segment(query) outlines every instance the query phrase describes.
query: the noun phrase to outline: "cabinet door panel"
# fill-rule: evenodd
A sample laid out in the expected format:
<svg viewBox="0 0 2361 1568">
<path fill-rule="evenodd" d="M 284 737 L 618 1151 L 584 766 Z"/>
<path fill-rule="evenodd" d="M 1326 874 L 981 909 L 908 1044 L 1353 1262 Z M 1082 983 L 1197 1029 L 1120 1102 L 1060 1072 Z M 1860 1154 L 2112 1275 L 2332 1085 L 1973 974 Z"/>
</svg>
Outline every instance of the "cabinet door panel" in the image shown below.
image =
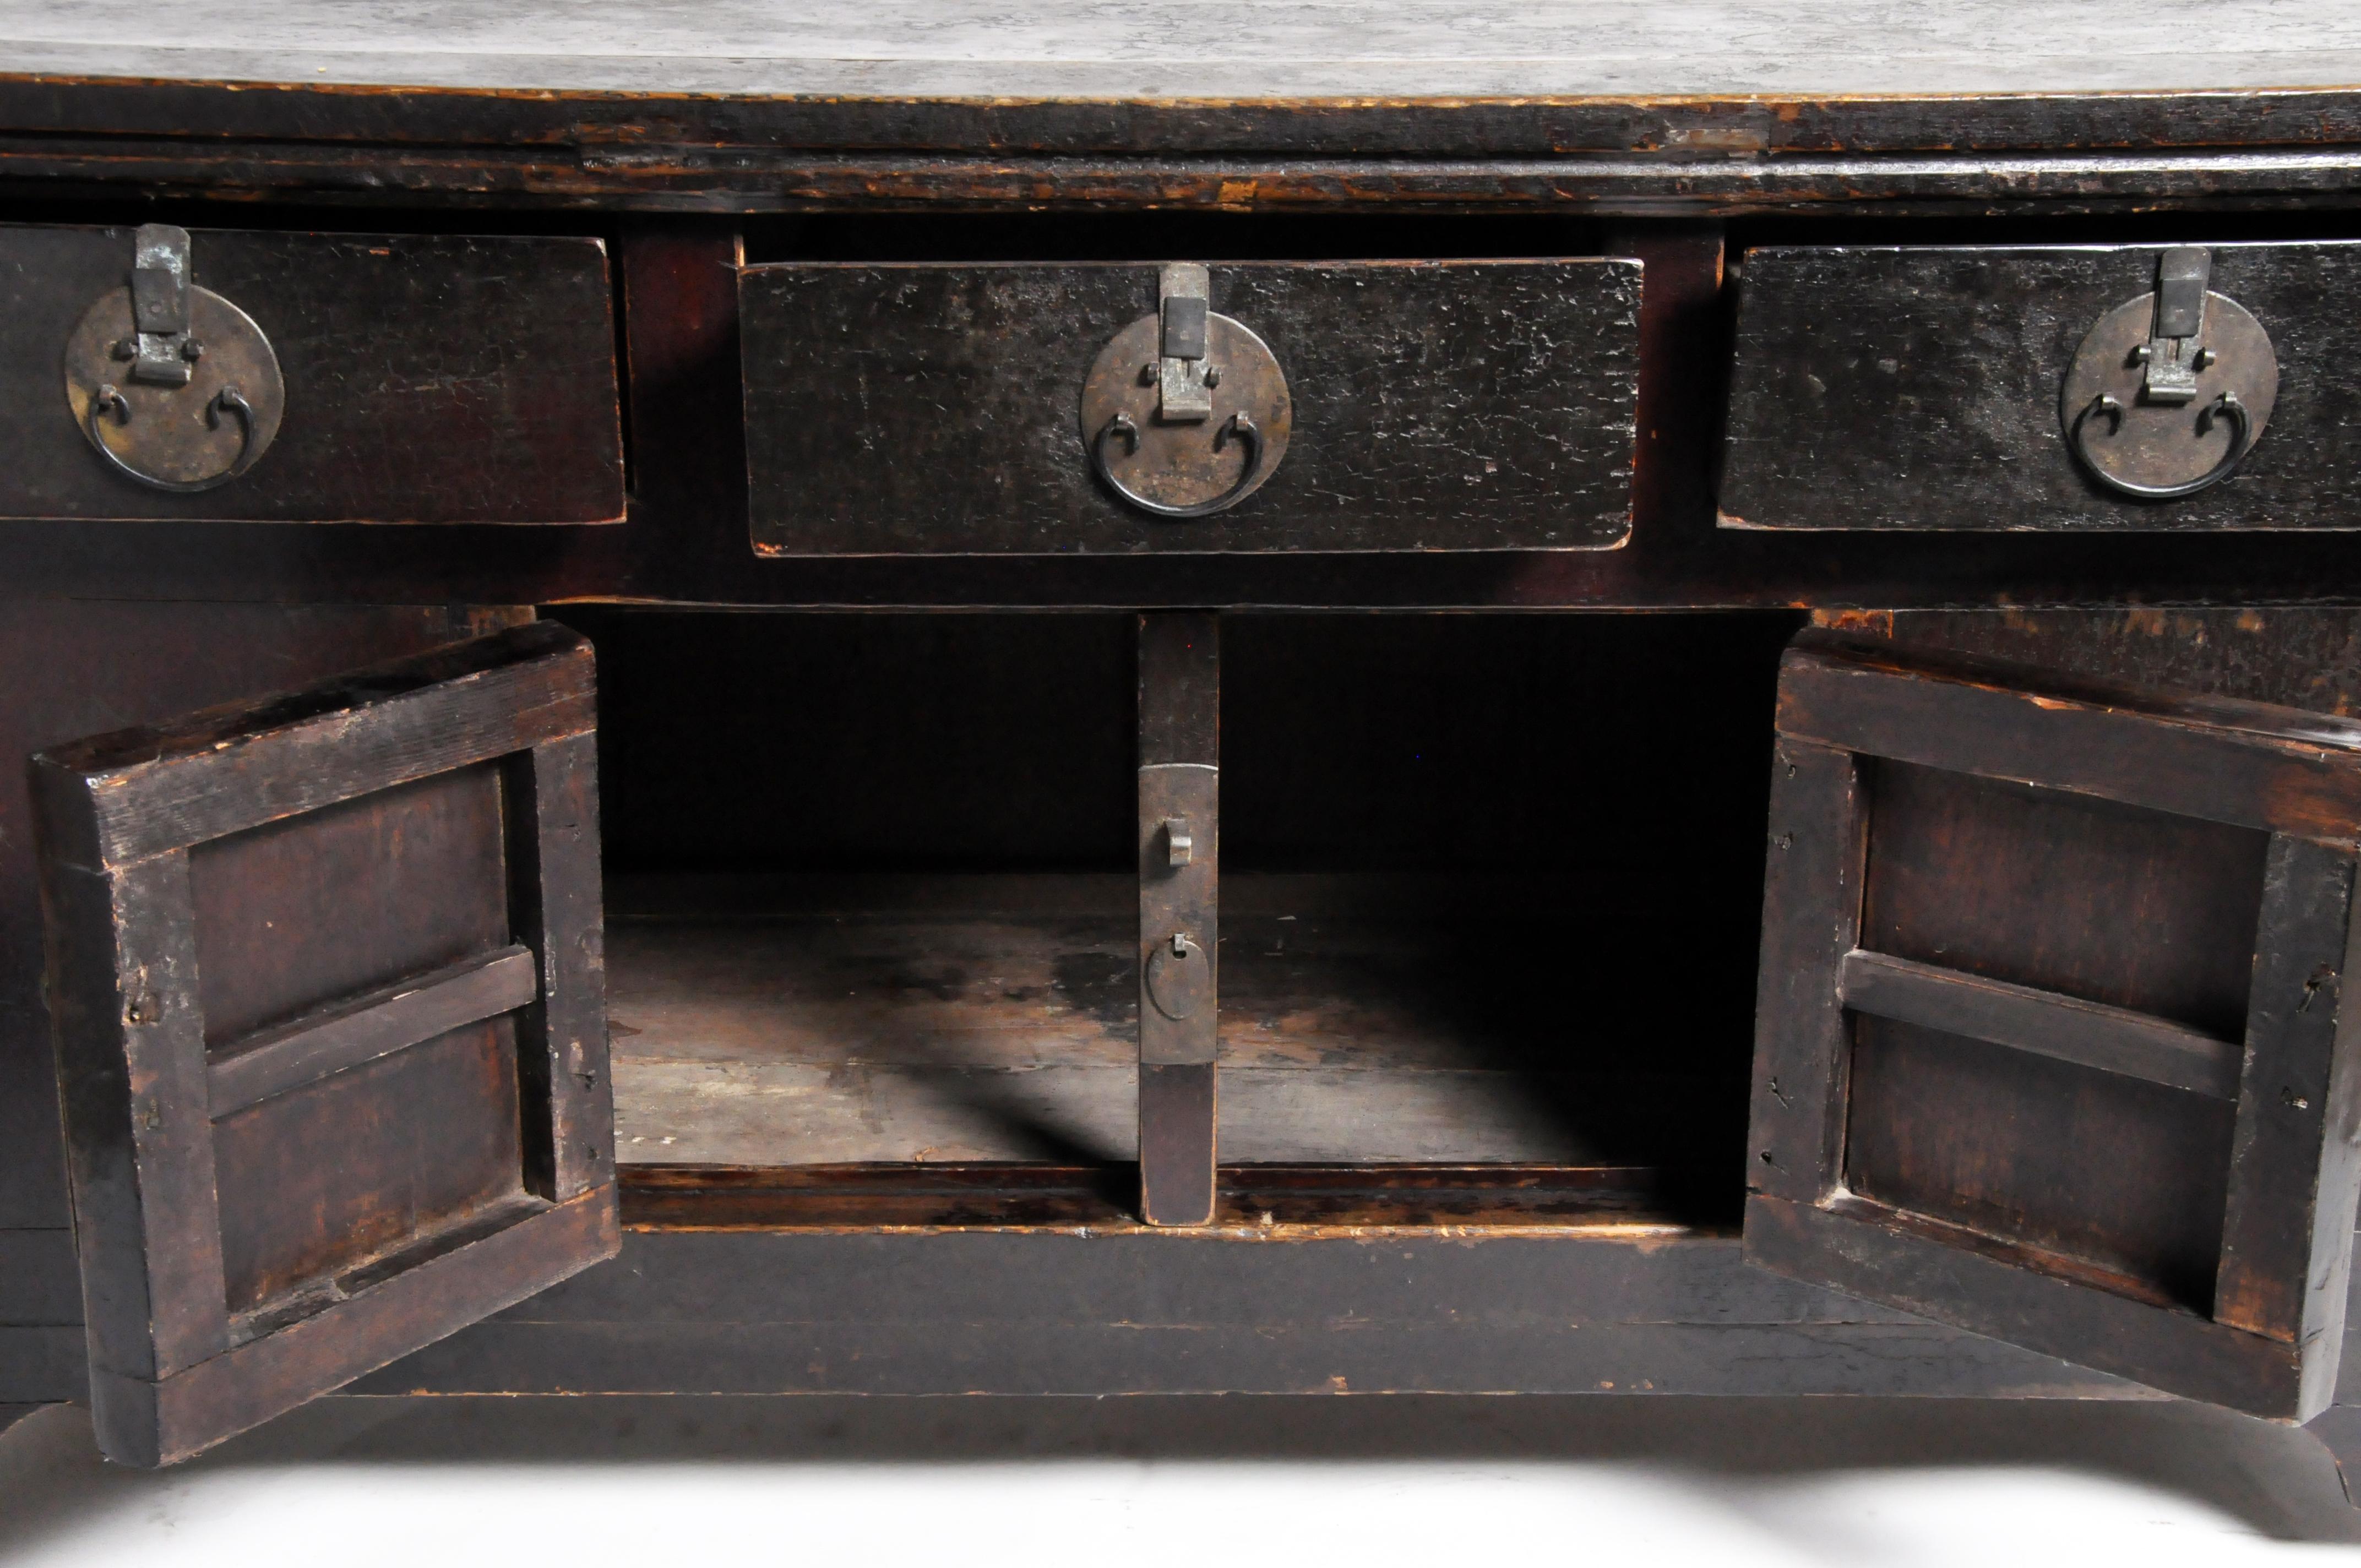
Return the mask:
<svg viewBox="0 0 2361 1568">
<path fill-rule="evenodd" d="M 2335 1382 L 2356 1205 L 2361 1078 L 2354 1039 L 2361 1004 L 2344 1002 L 2361 789 L 2361 723 L 2258 704 L 2145 691 L 2019 665 L 1811 631 L 1799 638 L 1783 666 L 1757 1040 L 1746 1255 L 1765 1266 L 2182 1394 L 2273 1417 L 2303 1419 L 2326 1405 Z"/>
<path fill-rule="evenodd" d="M 54 1028 L 100 1442 L 112 1458 L 149 1465 L 178 1460 L 528 1296 L 616 1250 L 617 1226 L 603 1025 L 589 647 L 565 628 L 537 624 L 292 694 L 54 749 L 35 762 Z"/>
</svg>

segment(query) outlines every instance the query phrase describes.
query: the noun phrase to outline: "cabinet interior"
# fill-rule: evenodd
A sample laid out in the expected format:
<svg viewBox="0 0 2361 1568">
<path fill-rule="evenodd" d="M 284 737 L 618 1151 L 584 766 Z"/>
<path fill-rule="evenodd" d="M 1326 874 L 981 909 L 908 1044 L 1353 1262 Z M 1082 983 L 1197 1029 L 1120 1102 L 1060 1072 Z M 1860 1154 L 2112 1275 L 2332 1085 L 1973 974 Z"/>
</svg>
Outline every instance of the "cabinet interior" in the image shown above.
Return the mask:
<svg viewBox="0 0 2361 1568">
<path fill-rule="evenodd" d="M 1220 1159 L 1249 1221 L 1345 1186 L 1491 1212 L 1486 1191 L 1514 1191 L 1521 1215 L 1730 1220 L 1739 1204 L 1773 679 L 1793 614 L 1743 613 L 1515 616 L 1231 615 L 1222 628 Z M 658 1188 L 758 1169 L 806 1190 L 932 1170 L 931 1182 L 1009 1191 L 1050 1178 L 1109 1188 L 1136 1157 L 1135 619 L 1128 615 L 730 613 L 572 607 L 555 611 L 598 644 L 609 1003 L 620 1159 Z"/>
</svg>

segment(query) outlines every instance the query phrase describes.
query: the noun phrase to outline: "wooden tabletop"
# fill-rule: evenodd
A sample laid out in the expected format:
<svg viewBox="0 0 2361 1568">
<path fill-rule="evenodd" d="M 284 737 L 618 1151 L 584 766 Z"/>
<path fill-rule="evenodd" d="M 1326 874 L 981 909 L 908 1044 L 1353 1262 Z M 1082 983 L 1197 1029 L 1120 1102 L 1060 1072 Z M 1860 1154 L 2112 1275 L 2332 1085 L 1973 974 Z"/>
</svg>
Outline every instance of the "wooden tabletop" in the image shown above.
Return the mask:
<svg viewBox="0 0 2361 1568">
<path fill-rule="evenodd" d="M 265 0 L 234 10 L 136 0 L 0 0 L 0 189 L 55 196 L 137 185 L 154 193 L 320 201 L 461 200 L 478 204 L 661 206 L 736 212 L 918 206 L 1311 210 L 1341 206 L 1642 214 L 1817 210 L 1875 201 L 1893 210 L 2114 210 L 2182 202 L 2307 207 L 2361 195 L 2361 6 L 2351 0 L 2151 0 L 2135 8 L 2066 0 L 1211 0 L 1159 8 L 1093 0 L 548 0 L 503 7 L 471 0 Z"/>
<path fill-rule="evenodd" d="M 19 0 L 0 9 L 0 56 L 17 72 L 55 76 L 581 93 L 1071 100 L 1535 99 L 2139 93 L 2339 87 L 2361 83 L 2361 8 L 2345 0 L 2149 0 L 2136 7 L 2025 0 L 1950 0 L 1936 5 L 1850 0 L 1327 0 L 1282 5 L 1228 0 L 1153 8 L 1104 0 L 1020 0 L 990 5 L 950 0 L 540 0 L 523 6 L 487 6 L 478 0 L 268 0 L 247 7 L 160 6 L 148 0 Z"/>
</svg>

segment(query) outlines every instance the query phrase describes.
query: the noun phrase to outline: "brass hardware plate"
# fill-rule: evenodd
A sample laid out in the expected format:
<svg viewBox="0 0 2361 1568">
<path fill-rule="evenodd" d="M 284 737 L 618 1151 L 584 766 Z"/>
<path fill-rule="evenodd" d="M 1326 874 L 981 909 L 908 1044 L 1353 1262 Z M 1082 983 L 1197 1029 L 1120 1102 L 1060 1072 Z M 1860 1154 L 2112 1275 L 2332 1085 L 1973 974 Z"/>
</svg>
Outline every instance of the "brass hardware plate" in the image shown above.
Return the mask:
<svg viewBox="0 0 2361 1568">
<path fill-rule="evenodd" d="M 84 436 L 119 474 L 147 486 L 173 492 L 203 491 L 230 481 L 250 469 L 275 439 L 286 409 L 285 385 L 276 354 L 259 326 L 235 303 L 194 283 L 188 235 L 170 225 L 150 225 L 137 233 L 133 267 L 122 283 L 95 300 L 68 338 L 62 367 L 67 405 Z"/>
<path fill-rule="evenodd" d="M 2238 302 L 2208 290 L 2211 254 L 2201 247 L 2174 247 L 2158 259 L 2158 289 L 2113 308 L 2085 336 L 2064 379 L 2059 403 L 2061 424 L 2070 453 L 2094 478 L 2117 493 L 2164 501 L 2196 493 L 2230 476 L 2261 435 L 2276 404 L 2279 367 L 2267 331 Z"/>
<path fill-rule="evenodd" d="M 1160 269 L 1159 310 L 1126 325 L 1098 355 L 1084 382 L 1081 402 L 1081 433 L 1087 459 L 1117 499 L 1149 515 L 1174 521 L 1210 515 L 1235 507 L 1261 487 L 1282 461 L 1291 433 L 1292 406 L 1284 375 L 1269 347 L 1248 326 L 1208 309 L 1209 274 L 1205 267 L 1183 264 Z"/>
</svg>

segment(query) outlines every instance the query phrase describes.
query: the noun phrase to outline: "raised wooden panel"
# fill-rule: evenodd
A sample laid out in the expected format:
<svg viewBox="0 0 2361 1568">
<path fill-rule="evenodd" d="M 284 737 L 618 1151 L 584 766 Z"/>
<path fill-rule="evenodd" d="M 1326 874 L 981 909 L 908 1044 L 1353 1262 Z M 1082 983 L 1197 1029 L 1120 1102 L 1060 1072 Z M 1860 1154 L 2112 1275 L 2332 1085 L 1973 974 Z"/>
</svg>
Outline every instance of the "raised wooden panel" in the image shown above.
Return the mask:
<svg viewBox="0 0 2361 1568">
<path fill-rule="evenodd" d="M 1889 761 L 1872 769 L 1874 851 L 1869 861 L 1861 946 L 1872 951 L 1939 965 L 2235 1035 L 2246 1017 L 2268 834 L 2012 783 Z"/>
<path fill-rule="evenodd" d="M 35 763 L 53 1020 L 101 1447 L 128 1464 L 170 1464 L 610 1255 L 617 1237 L 604 1026 L 588 643 L 544 623 L 255 702 L 52 749 Z"/>
<path fill-rule="evenodd" d="M 447 773 L 198 845 L 189 857 L 198 946 L 200 997 L 210 1044 L 234 1040 L 326 1003 L 433 970 L 509 941 L 501 801 L 497 773 L 481 766 Z"/>
<path fill-rule="evenodd" d="M 1864 1198 L 2094 1266 L 2153 1286 L 2162 1298 L 2196 1311 L 2210 1312 L 2221 1242 L 2235 1105 L 2040 1055 L 1856 1014 L 1843 1172 L 1845 1186 Z"/>
<path fill-rule="evenodd" d="M 215 1177 L 222 1217 L 225 1284 L 232 1314 L 269 1310 L 302 1310 L 304 1293 L 412 1237 L 523 1193 L 515 1038 L 510 1021 L 503 1017 L 466 1026 L 235 1112 L 214 1125 Z"/>
<path fill-rule="evenodd" d="M 1807 631 L 1782 666 L 1775 810 L 1766 897 L 1745 1243 L 1750 1259 L 1779 1271 L 2180 1393 L 2272 1417 L 2305 1419 L 2330 1401 L 2340 1351 L 2357 1191 L 2350 1145 L 2361 1129 L 2361 1010 L 2342 995 L 2351 945 L 2361 725 L 2290 709 L 2097 683 L 1973 656 Z"/>
</svg>

